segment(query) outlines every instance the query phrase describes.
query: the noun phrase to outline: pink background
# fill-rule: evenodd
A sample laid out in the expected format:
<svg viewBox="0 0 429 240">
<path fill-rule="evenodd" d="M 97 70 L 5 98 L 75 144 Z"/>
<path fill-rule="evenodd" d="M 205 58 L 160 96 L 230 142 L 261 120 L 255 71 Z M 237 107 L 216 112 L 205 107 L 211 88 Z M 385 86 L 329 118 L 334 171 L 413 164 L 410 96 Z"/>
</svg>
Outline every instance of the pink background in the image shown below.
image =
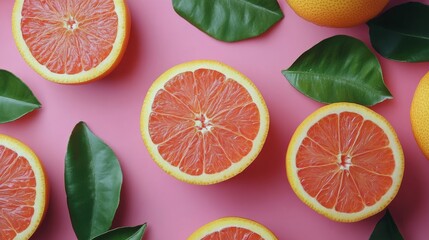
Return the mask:
<svg viewBox="0 0 429 240">
<path fill-rule="evenodd" d="M 103 80 L 86 85 L 68 86 L 48 82 L 35 73 L 22 59 L 14 43 L 11 32 L 11 17 L 13 1 L 1 0 L 0 5 L 0 68 L 9 70 L 21 78 L 33 91 L 44 107 L 14 122 L 0 125 L 0 132 L 20 139 L 32 148 L 41 159 L 47 171 L 51 188 L 50 205 L 45 219 L 32 239 L 76 239 L 69 218 L 64 187 L 64 161 L 68 139 L 74 125 L 82 120 L 115 151 L 120 161 L 124 177 L 121 201 L 113 227 L 136 225 L 147 222 L 148 228 L 144 240 L 162 240 L 185 239 L 196 229 L 209 221 L 226 216 L 240 216 L 255 220 L 267 226 L 282 240 L 321 239 L 340 239 L 357 240 L 368 239 L 382 213 L 360 222 L 349 224 L 334 222 L 314 212 L 299 200 L 289 186 L 285 172 L 285 155 L 290 138 L 298 124 L 308 115 L 323 105 L 306 97 L 294 89 L 281 74 L 281 70 L 290 66 L 298 56 L 321 40 L 337 34 L 345 34 L 359 38 L 370 46 L 367 25 L 344 29 L 334 29 L 317 26 L 299 18 L 283 0 L 278 1 L 286 17 L 267 33 L 257 38 L 235 43 L 224 43 L 211 38 L 188 23 L 173 11 L 171 0 L 127 0 L 132 16 L 131 36 L 126 54 L 117 69 Z M 271 117 L 270 130 L 264 148 L 255 162 L 241 174 L 225 182 L 209 186 L 196 186 L 180 182 L 162 171 L 151 159 L 142 141 L 139 130 L 139 116 L 144 95 L 151 84 L 162 72 L 177 64 L 194 59 L 212 59 L 221 61 L 232 66 L 253 80 L 262 93 L 267 103 Z M 429 69 L 429 63 L 400 63 L 384 59 L 377 55 L 381 63 L 386 84 L 395 98 L 376 105 L 373 109 L 386 117 L 396 129 L 405 153 L 406 167 L 402 186 L 397 196 L 389 207 L 405 239 L 418 240 L 427 239 L 429 216 L 429 161 L 425 159 L 415 142 L 410 128 L 409 111 L 414 90 L 420 79 Z M 389 6 L 408 1 L 392 1 Z"/>
</svg>

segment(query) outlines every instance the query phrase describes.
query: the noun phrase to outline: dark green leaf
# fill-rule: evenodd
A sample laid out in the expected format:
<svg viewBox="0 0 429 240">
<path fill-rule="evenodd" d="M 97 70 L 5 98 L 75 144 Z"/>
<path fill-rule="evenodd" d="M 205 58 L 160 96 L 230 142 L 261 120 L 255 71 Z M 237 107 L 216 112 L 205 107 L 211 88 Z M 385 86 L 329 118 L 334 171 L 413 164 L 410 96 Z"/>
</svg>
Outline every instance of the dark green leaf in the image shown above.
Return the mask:
<svg viewBox="0 0 429 240">
<path fill-rule="evenodd" d="M 0 69 L 0 123 L 3 123 L 13 121 L 34 110 L 41 107 L 41 105 L 27 85 L 14 75 L 8 71 Z"/>
<path fill-rule="evenodd" d="M 357 39 L 347 36 L 339 35 L 324 40 L 319 43 L 301 55 L 293 64 L 289 69 L 281 71 L 283 74 L 292 85 L 298 90 L 307 96 L 317 101 L 325 103 L 344 102 L 352 102 L 370 106 L 392 97 L 389 91 L 384 84 L 381 68 L 378 60 L 372 52 L 368 49 L 364 43 Z"/>
<path fill-rule="evenodd" d="M 137 226 L 133 227 L 124 227 L 111 230 L 92 239 L 93 240 L 141 240 L 145 231 L 147 224 Z"/>
<path fill-rule="evenodd" d="M 237 41 L 257 36 L 263 33 L 284 17 L 277 0 L 184 0 L 172 0 L 174 9 L 177 13 L 200 30 L 217 39 L 228 42 Z"/>
<path fill-rule="evenodd" d="M 109 146 L 105 144 L 102 140 L 93 134 L 84 122 L 80 122 L 75 126 L 69 140 L 65 162 L 65 185 L 69 212 L 73 227 L 78 239 L 83 240 L 88 240 L 105 232 L 110 228 L 119 203 L 122 180 L 122 172 L 118 161 L 114 153 Z"/>
<path fill-rule="evenodd" d="M 370 36 L 372 45 L 376 51 L 380 53 L 384 57 L 394 60 L 409 62 L 416 62 L 429 61 L 429 6 L 415 2 L 410 2 L 392 8 L 387 11 L 378 17 L 368 22 Z"/>
<path fill-rule="evenodd" d="M 371 235 L 369 240 L 403 240 L 403 238 L 392 217 L 389 211 L 387 209 L 385 214 L 375 227 L 373 232 Z"/>
</svg>

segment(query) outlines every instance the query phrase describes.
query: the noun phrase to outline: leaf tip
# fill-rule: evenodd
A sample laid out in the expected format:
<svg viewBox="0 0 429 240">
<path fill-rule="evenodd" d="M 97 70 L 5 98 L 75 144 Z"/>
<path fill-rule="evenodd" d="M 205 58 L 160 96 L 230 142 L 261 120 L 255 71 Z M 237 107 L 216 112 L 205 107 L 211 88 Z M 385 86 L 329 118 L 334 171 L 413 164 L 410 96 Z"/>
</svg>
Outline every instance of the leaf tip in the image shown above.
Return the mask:
<svg viewBox="0 0 429 240">
<path fill-rule="evenodd" d="M 85 122 L 81 120 L 82 121 L 79 121 L 76 125 L 76 127 L 83 127 L 87 128 L 88 127 L 86 123 L 87 122 Z"/>
</svg>

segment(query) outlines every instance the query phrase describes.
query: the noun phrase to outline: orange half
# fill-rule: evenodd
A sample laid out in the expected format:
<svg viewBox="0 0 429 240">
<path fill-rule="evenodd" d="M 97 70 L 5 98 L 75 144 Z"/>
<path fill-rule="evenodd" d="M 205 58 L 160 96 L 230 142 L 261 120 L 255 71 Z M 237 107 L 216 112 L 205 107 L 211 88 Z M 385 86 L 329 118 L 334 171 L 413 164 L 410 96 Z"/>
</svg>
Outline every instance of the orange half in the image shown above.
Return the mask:
<svg viewBox="0 0 429 240">
<path fill-rule="evenodd" d="M 404 158 L 401 146 L 394 130 L 385 118 L 366 107 L 350 103 L 335 103 L 318 109 L 303 121 L 297 129 L 290 142 L 286 158 L 287 176 L 293 190 L 302 201 L 319 213 L 335 221 L 348 222 L 355 222 L 373 215 L 381 211 L 390 203 L 397 193 L 401 183 L 404 170 Z"/>
<path fill-rule="evenodd" d="M 211 222 L 203 226 L 194 232 L 187 240 L 277 240 L 277 237 L 267 228 L 261 224 L 256 222 L 252 220 L 247 219 L 238 217 L 226 217 Z"/>
<path fill-rule="evenodd" d="M 0 134 L 0 239 L 4 240 L 21 239 L 29 239 L 39 226 L 46 211 L 48 203 L 48 183 L 42 166 L 36 155 L 25 145 L 16 139 Z"/>
<path fill-rule="evenodd" d="M 46 79 L 54 82 L 66 84 L 77 84 L 100 79 L 112 71 L 120 61 L 125 51 L 128 40 L 130 25 L 130 19 L 125 0 L 79 0 L 57 1 L 33 0 L 16 0 L 12 16 L 12 29 L 15 42 L 23 58 L 34 70 Z"/>
<path fill-rule="evenodd" d="M 254 84 L 246 77 L 234 69 L 220 62 L 206 60 L 190 62 L 178 65 L 165 72 L 153 83 L 146 96 L 143 104 L 141 116 L 141 132 L 146 146 L 153 159 L 165 171 L 176 178 L 186 182 L 197 184 L 212 184 L 231 178 L 244 170 L 257 156 L 262 148 L 267 135 L 269 123 L 268 110 L 262 96 Z"/>
</svg>

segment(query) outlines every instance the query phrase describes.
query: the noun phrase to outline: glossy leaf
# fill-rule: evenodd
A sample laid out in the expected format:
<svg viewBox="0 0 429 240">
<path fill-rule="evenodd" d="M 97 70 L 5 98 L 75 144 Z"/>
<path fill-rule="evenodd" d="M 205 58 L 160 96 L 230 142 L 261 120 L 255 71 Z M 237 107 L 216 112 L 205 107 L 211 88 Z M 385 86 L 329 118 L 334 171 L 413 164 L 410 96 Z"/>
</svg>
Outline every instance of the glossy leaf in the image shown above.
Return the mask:
<svg viewBox="0 0 429 240">
<path fill-rule="evenodd" d="M 298 90 L 305 95 L 317 101 L 325 103 L 344 102 L 352 102 L 364 105 L 370 106 L 392 97 L 384 83 L 380 64 L 374 54 L 368 49 L 364 43 L 357 39 L 348 36 L 338 35 L 322 41 L 304 53 L 294 62 L 292 66 L 282 72 L 289 82 Z"/>
<path fill-rule="evenodd" d="M 383 56 L 389 59 L 408 62 L 416 62 L 429 61 L 429 6 L 421 3 L 414 2 L 410 2 L 401 5 L 395 6 L 376 18 L 368 22 L 371 43 L 375 50 Z"/>
<path fill-rule="evenodd" d="M 387 209 L 385 214 L 379 222 L 377 223 L 373 232 L 371 235 L 369 240 L 387 240 L 385 239 L 392 240 L 403 240 L 403 238 L 392 217 L 389 211 Z"/>
<path fill-rule="evenodd" d="M 105 144 L 102 140 L 92 133 L 84 122 L 80 122 L 75 126 L 70 137 L 68 144 L 65 162 L 65 185 L 67 196 L 68 209 L 74 230 L 79 240 L 83 240 L 90 239 L 105 232 L 110 228 L 119 203 L 122 180 L 122 172 L 118 161 L 114 153 L 109 146 Z"/>
<path fill-rule="evenodd" d="M 41 107 L 41 105 L 27 85 L 18 78 L 15 75 L 8 71 L 0 69 L 0 123 L 3 123 L 13 121 L 34 110 Z"/>
<path fill-rule="evenodd" d="M 211 36 L 219 40 L 230 42 L 237 41 L 257 36 L 265 32 L 277 22 L 281 20 L 284 16 L 278 3 L 277 0 L 188 0 L 172 0 L 174 9 L 178 14 L 199 29 Z"/>
<path fill-rule="evenodd" d="M 144 234 L 147 225 L 145 224 L 133 227 L 124 227 L 111 230 L 92 239 L 93 240 L 141 240 Z"/>
</svg>

